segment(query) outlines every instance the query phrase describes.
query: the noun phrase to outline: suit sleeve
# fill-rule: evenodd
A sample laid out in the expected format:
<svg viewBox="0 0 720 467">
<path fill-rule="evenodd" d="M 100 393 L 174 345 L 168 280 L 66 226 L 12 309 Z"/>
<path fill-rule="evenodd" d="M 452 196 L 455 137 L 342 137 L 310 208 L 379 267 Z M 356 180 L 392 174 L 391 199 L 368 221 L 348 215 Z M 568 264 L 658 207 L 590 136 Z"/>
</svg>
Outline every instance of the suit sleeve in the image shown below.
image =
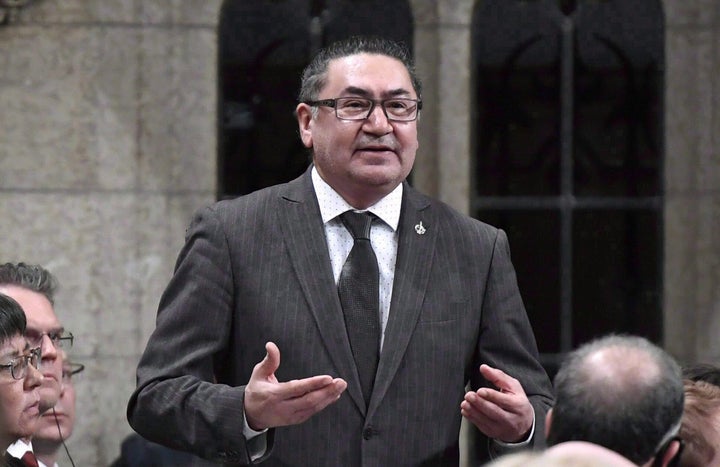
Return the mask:
<svg viewBox="0 0 720 467">
<path fill-rule="evenodd" d="M 497 230 L 483 302 L 481 330 L 478 342 L 479 363 L 485 363 L 502 371 L 519 380 L 535 411 L 535 431 L 532 442 L 533 446 L 539 447 L 544 446 L 544 424 L 545 416 L 553 402 L 552 389 L 548 376 L 540 364 L 536 341 L 518 288 L 515 271 L 511 261 L 507 235 L 501 230 Z M 476 371 L 472 383 L 474 389 L 488 384 Z"/>
<path fill-rule="evenodd" d="M 221 362 L 227 353 L 234 306 L 233 274 L 225 232 L 213 208 L 205 208 L 196 214 L 186 233 L 186 241 L 177 261 L 174 274 L 161 299 L 157 314 L 156 327 L 149 340 L 137 367 L 137 386 L 129 401 L 127 415 L 131 426 L 145 438 L 172 448 L 191 452 L 212 461 L 250 464 L 248 445 L 243 435 L 244 417 L 243 404 L 244 386 L 234 387 L 216 383 L 215 363 Z M 268 436 L 268 455 L 272 445 L 272 429 Z"/>
</svg>

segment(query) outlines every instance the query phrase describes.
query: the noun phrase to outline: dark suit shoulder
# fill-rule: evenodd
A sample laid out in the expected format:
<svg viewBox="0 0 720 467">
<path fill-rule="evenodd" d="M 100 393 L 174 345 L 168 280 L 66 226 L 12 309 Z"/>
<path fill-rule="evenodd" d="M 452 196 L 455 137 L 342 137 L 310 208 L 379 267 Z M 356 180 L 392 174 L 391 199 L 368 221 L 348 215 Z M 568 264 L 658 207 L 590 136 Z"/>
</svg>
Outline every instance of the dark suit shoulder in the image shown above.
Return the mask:
<svg viewBox="0 0 720 467">
<path fill-rule="evenodd" d="M 198 210 L 199 213 L 206 209 L 214 212 L 221 216 L 234 215 L 239 211 L 249 211 L 249 213 L 258 213 L 268 209 L 274 208 L 279 201 L 284 200 L 291 202 L 316 202 L 315 199 L 309 170 L 299 177 L 289 182 L 260 189 L 251 193 L 230 199 L 222 200 Z"/>
<path fill-rule="evenodd" d="M 2 466 L 7 467 L 25 467 L 25 465 L 21 460 L 11 456 L 7 451 L 2 459 Z"/>
</svg>

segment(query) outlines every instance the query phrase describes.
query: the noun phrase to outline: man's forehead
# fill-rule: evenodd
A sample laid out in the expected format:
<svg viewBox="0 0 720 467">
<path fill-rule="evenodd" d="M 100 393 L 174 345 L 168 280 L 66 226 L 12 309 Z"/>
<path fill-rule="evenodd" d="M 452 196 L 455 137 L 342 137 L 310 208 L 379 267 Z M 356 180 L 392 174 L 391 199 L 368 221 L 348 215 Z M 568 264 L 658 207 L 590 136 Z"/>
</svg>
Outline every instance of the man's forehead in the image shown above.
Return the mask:
<svg viewBox="0 0 720 467">
<path fill-rule="evenodd" d="M 1 285 L 0 291 L 14 299 L 19 303 L 26 315 L 28 329 L 34 329 L 41 332 L 47 332 L 61 326 L 52 305 L 45 295 L 39 292 L 15 285 Z"/>
<path fill-rule="evenodd" d="M 399 60 L 393 57 L 379 54 L 369 54 L 364 53 L 337 58 L 332 60 L 328 64 L 327 80 L 324 88 L 332 88 L 335 93 L 345 88 L 355 88 L 364 89 L 370 92 L 387 91 L 403 89 L 409 93 L 413 92 L 412 81 L 405 65 Z"/>
</svg>

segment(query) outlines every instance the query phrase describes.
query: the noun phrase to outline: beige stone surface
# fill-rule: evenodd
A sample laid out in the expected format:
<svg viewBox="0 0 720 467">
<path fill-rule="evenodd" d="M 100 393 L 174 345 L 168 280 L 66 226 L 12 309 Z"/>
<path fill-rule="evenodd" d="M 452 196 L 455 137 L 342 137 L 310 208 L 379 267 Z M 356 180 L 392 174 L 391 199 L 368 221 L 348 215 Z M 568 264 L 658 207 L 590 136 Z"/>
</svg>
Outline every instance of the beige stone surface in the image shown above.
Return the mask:
<svg viewBox="0 0 720 467">
<path fill-rule="evenodd" d="M 101 22 L 128 23 L 134 20 L 137 0 L 35 0 L 21 12 L 20 18 L 23 23 L 95 23 Z"/>
<path fill-rule="evenodd" d="M 158 195 L 146 198 L 138 208 L 139 221 L 143 228 L 137 231 L 138 254 L 134 262 L 128 266 L 136 280 L 139 287 L 136 308 L 138 313 L 137 320 L 139 327 L 139 345 L 134 349 L 139 356 L 155 326 L 155 321 L 158 304 L 172 274 L 178 254 L 184 243 L 185 232 L 195 211 L 215 201 L 212 195 L 191 194 L 167 196 Z"/>
<path fill-rule="evenodd" d="M 716 159 L 718 150 L 713 141 L 713 100 L 708 97 L 713 95 L 714 82 L 717 78 L 717 69 L 713 61 L 713 35 L 707 31 L 681 30 L 666 31 L 667 41 L 666 104 L 666 156 L 665 160 L 666 178 L 666 189 L 668 193 L 696 192 L 717 182 L 718 170 L 716 162 L 713 175 L 706 173 L 712 167 L 707 167 L 706 162 Z"/>
<path fill-rule="evenodd" d="M 214 31 L 203 29 L 151 29 L 143 30 L 140 48 L 140 94 L 139 110 L 140 128 L 139 179 L 141 188 L 147 190 L 189 190 L 206 192 L 215 190 L 217 161 L 216 146 L 216 95 L 217 91 L 216 46 L 217 42 Z"/>
<path fill-rule="evenodd" d="M 664 233 L 665 237 L 664 266 L 664 341 L 669 352 L 683 362 L 693 362 L 696 355 L 695 343 L 698 337 L 698 332 L 702 330 L 702 324 L 699 328 L 695 317 L 697 308 L 698 260 L 696 247 L 699 235 L 697 200 L 691 196 L 672 195 L 667 197 L 664 215 Z"/>
<path fill-rule="evenodd" d="M 119 456 L 121 441 L 132 431 L 125 417 L 126 406 L 130 395 L 135 386 L 135 377 L 136 359 L 127 357 L 105 357 L 88 361 L 78 358 L 87 368 L 74 380 L 77 396 L 77 416 L 76 427 L 72 436 L 68 441 L 68 449 L 76 466 L 108 466 Z M 67 466 L 71 464 L 62 461 L 64 454 L 59 465 Z M 112 384 L 100 384 L 105 381 Z"/>
<path fill-rule="evenodd" d="M 214 26 L 217 22 L 222 0 L 36 0 L 21 12 L 19 19 L 22 23 L 122 23 L 163 24 L 186 25 L 203 25 Z"/>
<path fill-rule="evenodd" d="M 3 130 L 0 136 L 0 186 L 6 189 L 122 189 L 132 187 L 135 181 L 136 125 L 134 104 L 136 93 L 136 62 L 133 55 L 137 32 L 99 28 L 71 28 L 62 27 L 27 27 L 1 31 L 6 37 L 0 43 L 0 125 Z"/>
<path fill-rule="evenodd" d="M 698 326 L 698 338 L 695 344 L 696 352 L 696 361 L 715 362 L 720 362 L 720 347 L 717 340 L 720 335 L 720 248 L 718 240 L 720 229 L 720 191 L 716 190 L 715 193 L 702 196 L 697 200 L 698 206 L 699 232 L 697 244 L 697 298 L 696 303 L 698 315 L 695 321 Z"/>
<path fill-rule="evenodd" d="M 420 190 L 433 196 L 437 196 L 438 192 L 437 174 L 440 150 L 438 146 L 439 137 L 438 130 L 438 123 L 441 110 L 441 100 L 442 92 L 438 88 L 438 34 L 436 29 L 425 27 L 415 29 L 415 50 L 424 52 L 415 54 L 416 70 L 423 84 L 423 108 L 418 124 L 418 131 L 419 149 L 417 153 L 412 175 L 413 185 Z"/>
<path fill-rule="evenodd" d="M 158 299 L 170 276 L 176 255 L 183 242 L 183 233 L 193 209 L 207 203 L 209 197 L 194 196 L 181 198 L 139 194 L 33 194 L 0 194 L 0 215 L 11 226 L 21 227 L 5 231 L 16 232 L 0 244 L 0 257 L 5 261 L 23 261 L 43 264 L 57 276 L 61 283 L 56 305 L 57 314 L 77 338 L 76 351 L 82 356 L 138 356 L 153 322 Z"/>
<path fill-rule="evenodd" d="M 120 440 L 131 431 L 125 419 L 125 406 L 135 384 L 134 374 L 139 356 L 154 325 L 157 303 L 171 275 L 176 256 L 183 243 L 184 231 L 194 210 L 212 201 L 212 195 L 160 195 L 121 193 L 91 193 L 75 194 L 2 192 L 0 196 L 0 213 L 7 235 L 0 244 L 0 258 L 4 261 L 25 261 L 44 265 L 58 277 L 61 285 L 57 294 L 56 311 L 63 324 L 77 337 L 71 355 L 88 367 L 78 385 L 78 400 L 82 410 L 76 431 L 71 440 L 70 449 L 76 465 L 107 465 L 118 454 Z"/>
<path fill-rule="evenodd" d="M 662 3 L 664 8 L 664 12 L 667 26 L 683 25 L 704 26 L 712 24 L 717 24 L 718 16 L 718 2 L 715 0 L 664 0 Z"/>
<path fill-rule="evenodd" d="M 475 3 L 477 2 L 470 0 L 444 0 L 438 8 L 439 21 L 441 25 L 445 26 L 450 25 L 470 26 L 472 19 L 472 15 Z"/>
<path fill-rule="evenodd" d="M 136 0 L 137 4 L 138 18 L 142 23 L 158 23 L 163 24 L 167 23 L 181 25 L 205 25 L 214 26 L 218 23 L 220 10 L 223 0 Z"/>
<path fill-rule="evenodd" d="M 439 155 L 439 198 L 461 212 L 467 213 L 469 209 L 470 155 L 470 115 L 471 107 L 469 73 L 470 53 L 470 29 L 457 29 L 453 28 L 440 30 L 439 71 L 439 86 L 441 98 L 438 123 L 439 139 L 438 143 Z"/>
</svg>

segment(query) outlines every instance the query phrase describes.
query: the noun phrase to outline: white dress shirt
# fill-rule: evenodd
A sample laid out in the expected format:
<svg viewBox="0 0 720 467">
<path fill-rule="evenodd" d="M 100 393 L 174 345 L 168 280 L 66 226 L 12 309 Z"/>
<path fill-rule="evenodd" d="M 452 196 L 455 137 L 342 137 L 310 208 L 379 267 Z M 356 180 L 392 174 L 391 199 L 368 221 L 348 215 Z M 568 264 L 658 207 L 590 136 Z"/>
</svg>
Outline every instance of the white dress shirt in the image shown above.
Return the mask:
<svg viewBox="0 0 720 467">
<path fill-rule="evenodd" d="M 34 452 L 33 447 L 31 441 L 26 443 L 23 439 L 19 439 L 9 446 L 6 451 L 9 455 L 18 459 L 21 459 L 24 454 L 28 451 Z M 48 467 L 37 458 L 36 457 L 39 467 Z M 57 467 L 57 465 L 54 466 Z"/>
<path fill-rule="evenodd" d="M 401 211 L 403 188 L 402 184 L 367 210 L 358 211 L 350 205 L 331 187 L 321 177 L 314 166 L 311 173 L 314 189 L 318 200 L 335 281 L 337 285 L 345 261 L 353 245 L 354 241 L 352 236 L 342 223 L 339 216 L 347 211 L 370 212 L 377 216 L 382 222 L 377 221 L 372 224 L 370 236 L 371 244 L 377 258 L 379 271 L 379 294 L 381 333 L 381 348 L 384 341 L 384 333 L 388 320 L 393 287 L 395 266 L 397 257 L 398 239 L 397 230 Z"/>
</svg>

